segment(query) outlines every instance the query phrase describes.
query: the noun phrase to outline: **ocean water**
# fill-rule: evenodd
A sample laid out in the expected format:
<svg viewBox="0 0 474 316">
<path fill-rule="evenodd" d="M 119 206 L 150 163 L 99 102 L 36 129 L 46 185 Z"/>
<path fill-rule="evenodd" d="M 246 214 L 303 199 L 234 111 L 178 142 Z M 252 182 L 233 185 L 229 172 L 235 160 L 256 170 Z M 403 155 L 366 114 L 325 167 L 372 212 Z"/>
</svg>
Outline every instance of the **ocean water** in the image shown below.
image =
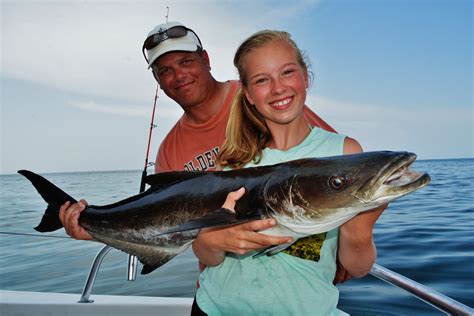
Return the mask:
<svg viewBox="0 0 474 316">
<path fill-rule="evenodd" d="M 474 307 L 474 159 L 457 159 L 453 160 L 428 160 L 415 162 L 413 169 L 426 171 L 431 175 L 432 181 L 429 186 L 393 202 L 380 218 L 375 227 L 375 240 L 378 251 L 378 264 L 406 276 L 469 306 Z M 33 229 L 39 222 L 45 208 L 44 202 L 27 180 L 19 175 L 0 175 L 0 288 L 6 290 L 81 293 L 91 262 L 103 245 L 95 242 L 71 240 L 60 230 L 52 233 L 40 234 Z M 136 282 L 126 281 L 127 255 L 117 250 L 112 250 L 104 260 L 91 295 L 105 294 L 190 297 L 194 295 L 198 273 L 197 262 L 191 251 L 187 251 L 156 271 L 146 276 L 138 274 Z M 442 313 L 397 288 L 370 276 L 359 279 L 355 279 L 338 286 L 340 290 L 340 308 L 354 315 L 441 315 Z M 98 205 L 111 203 L 137 193 L 139 188 L 140 171 L 119 171 L 111 172 L 55 173 L 44 175 L 51 181 L 76 198 L 85 198 L 89 203 Z"/>
</svg>

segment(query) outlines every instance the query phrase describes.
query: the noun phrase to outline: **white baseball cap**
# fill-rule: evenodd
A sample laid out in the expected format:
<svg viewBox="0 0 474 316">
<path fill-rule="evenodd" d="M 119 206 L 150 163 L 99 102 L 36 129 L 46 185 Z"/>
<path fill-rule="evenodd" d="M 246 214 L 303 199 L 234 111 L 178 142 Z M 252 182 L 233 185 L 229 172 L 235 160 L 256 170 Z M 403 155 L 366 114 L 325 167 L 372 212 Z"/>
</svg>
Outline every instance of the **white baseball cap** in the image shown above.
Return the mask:
<svg viewBox="0 0 474 316">
<path fill-rule="evenodd" d="M 149 32 L 143 46 L 143 52 L 149 68 L 161 55 L 173 51 L 184 51 L 195 52 L 202 49 L 202 45 L 198 37 L 194 31 L 186 27 L 182 24 L 178 22 L 168 22 L 163 24 L 158 25 Z M 145 49 L 147 54 L 148 58 L 144 54 Z"/>
</svg>

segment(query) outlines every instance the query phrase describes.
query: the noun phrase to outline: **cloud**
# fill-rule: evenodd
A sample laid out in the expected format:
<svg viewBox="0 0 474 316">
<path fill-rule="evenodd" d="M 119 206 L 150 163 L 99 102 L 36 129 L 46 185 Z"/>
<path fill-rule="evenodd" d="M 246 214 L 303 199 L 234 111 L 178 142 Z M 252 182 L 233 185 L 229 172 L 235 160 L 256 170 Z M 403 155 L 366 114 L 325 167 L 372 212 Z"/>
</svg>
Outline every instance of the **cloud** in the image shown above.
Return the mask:
<svg viewBox="0 0 474 316">
<path fill-rule="evenodd" d="M 84 110 L 92 112 L 97 112 L 109 114 L 122 115 L 127 116 L 146 117 L 148 116 L 147 109 L 143 107 L 120 107 L 109 105 L 99 104 L 93 101 L 70 101 L 67 103 L 71 106 Z"/>
<path fill-rule="evenodd" d="M 268 1 L 259 2 L 245 1 L 239 3 L 206 1 L 202 2 L 148 1 L 90 2 L 86 1 L 51 2 L 42 1 L 18 2 L 8 1 L 2 4 L 2 42 L 1 71 L 3 76 L 43 84 L 60 89 L 77 93 L 147 102 L 155 83 L 143 59 L 141 48 L 145 36 L 156 24 L 165 22 L 166 6 L 170 6 L 169 19 L 181 21 L 195 29 L 210 54 L 213 74 L 220 80 L 236 79 L 236 74 L 232 65 L 232 59 L 235 49 L 242 40 L 268 22 L 279 21 L 286 16 L 296 14 L 310 5 L 314 5 L 313 1 L 303 1 L 294 3 L 290 6 L 285 2 L 272 2 L 271 10 Z M 242 24 L 242 16 L 247 16 L 249 11 L 260 19 L 248 19 Z"/>
<path fill-rule="evenodd" d="M 86 101 L 68 101 L 67 103 L 68 105 L 85 111 L 92 112 L 101 113 L 124 116 L 135 117 L 150 117 L 152 111 L 151 107 L 137 106 L 122 106 L 107 104 L 101 104 L 91 100 Z M 171 104 L 159 104 L 156 114 L 157 117 L 162 119 L 179 118 L 183 111 L 176 105 Z"/>
</svg>

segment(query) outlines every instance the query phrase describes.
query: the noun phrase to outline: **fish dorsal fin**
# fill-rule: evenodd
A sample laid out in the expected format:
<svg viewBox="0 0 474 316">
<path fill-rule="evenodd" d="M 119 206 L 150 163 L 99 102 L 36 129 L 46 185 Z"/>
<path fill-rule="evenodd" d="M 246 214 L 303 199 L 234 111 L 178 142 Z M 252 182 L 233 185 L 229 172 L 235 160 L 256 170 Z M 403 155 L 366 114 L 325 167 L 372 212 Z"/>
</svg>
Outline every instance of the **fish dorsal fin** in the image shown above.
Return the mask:
<svg viewBox="0 0 474 316">
<path fill-rule="evenodd" d="M 203 171 L 173 171 L 169 172 L 164 172 L 150 175 L 145 178 L 145 182 L 151 186 L 155 188 L 160 188 L 168 186 L 174 183 L 179 182 L 186 180 L 195 178 L 203 175 L 207 173 Z"/>
</svg>

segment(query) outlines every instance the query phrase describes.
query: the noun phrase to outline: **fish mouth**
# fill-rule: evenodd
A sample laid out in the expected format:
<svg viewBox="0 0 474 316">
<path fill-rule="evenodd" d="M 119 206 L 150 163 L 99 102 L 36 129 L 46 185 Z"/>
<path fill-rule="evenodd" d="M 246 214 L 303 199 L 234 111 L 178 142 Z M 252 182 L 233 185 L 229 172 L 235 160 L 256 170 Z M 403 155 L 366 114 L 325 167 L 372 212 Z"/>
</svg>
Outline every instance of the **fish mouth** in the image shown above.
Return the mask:
<svg viewBox="0 0 474 316">
<path fill-rule="evenodd" d="M 427 185 L 431 181 L 430 177 L 427 173 L 414 171 L 410 168 L 417 158 L 416 154 L 403 152 L 396 156 L 375 176 L 369 181 L 361 187 L 359 197 L 366 202 L 377 202 L 386 203 L 396 198 L 414 191 Z"/>
</svg>

